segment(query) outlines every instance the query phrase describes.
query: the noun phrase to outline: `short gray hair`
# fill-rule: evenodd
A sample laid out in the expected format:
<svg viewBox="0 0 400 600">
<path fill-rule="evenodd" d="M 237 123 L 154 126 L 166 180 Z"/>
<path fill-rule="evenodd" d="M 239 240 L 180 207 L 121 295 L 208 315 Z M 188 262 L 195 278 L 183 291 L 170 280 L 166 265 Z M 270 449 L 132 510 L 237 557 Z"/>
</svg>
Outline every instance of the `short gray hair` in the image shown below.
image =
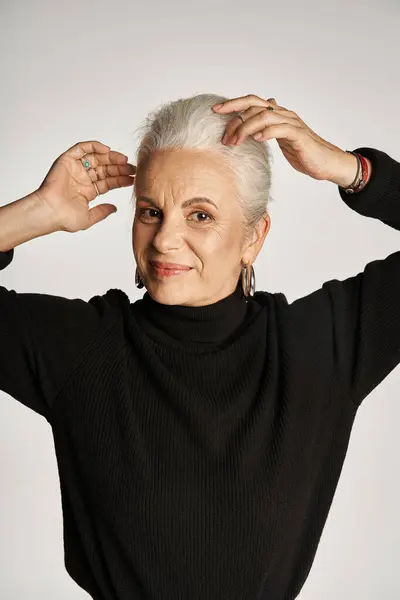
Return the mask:
<svg viewBox="0 0 400 600">
<path fill-rule="evenodd" d="M 224 165 L 236 179 L 237 200 L 241 206 L 247 232 L 251 231 L 255 225 L 268 211 L 268 204 L 272 199 L 270 195 L 271 183 L 271 152 L 266 142 L 257 142 L 250 136 L 238 146 L 227 146 L 222 144 L 221 140 L 228 121 L 232 119 L 233 114 L 218 114 L 211 109 L 214 104 L 226 102 L 229 98 L 213 94 L 200 94 L 188 98 L 180 99 L 162 105 L 147 116 L 144 122 L 137 130 L 140 136 L 138 149 L 136 153 L 136 164 L 139 171 L 141 161 L 146 161 L 153 152 L 170 148 L 185 149 L 211 150 L 220 154 Z M 133 200 L 136 195 L 133 189 Z"/>
</svg>

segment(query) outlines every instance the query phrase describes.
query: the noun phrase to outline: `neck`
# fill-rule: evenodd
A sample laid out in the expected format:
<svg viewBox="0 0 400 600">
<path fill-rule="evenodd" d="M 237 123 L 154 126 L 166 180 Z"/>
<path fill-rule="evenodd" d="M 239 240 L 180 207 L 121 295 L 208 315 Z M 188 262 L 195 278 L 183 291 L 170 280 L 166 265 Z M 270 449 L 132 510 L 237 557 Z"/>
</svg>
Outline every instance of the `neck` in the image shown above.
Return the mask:
<svg viewBox="0 0 400 600">
<path fill-rule="evenodd" d="M 154 333 L 158 331 L 179 340 L 198 343 L 221 343 L 231 337 L 244 321 L 247 310 L 247 302 L 239 282 L 234 291 L 227 296 L 211 304 L 198 306 L 172 305 L 161 304 L 151 298 L 148 292 L 144 294 L 143 299 L 139 301 L 139 306 L 144 322 L 144 326 L 150 327 Z"/>
</svg>

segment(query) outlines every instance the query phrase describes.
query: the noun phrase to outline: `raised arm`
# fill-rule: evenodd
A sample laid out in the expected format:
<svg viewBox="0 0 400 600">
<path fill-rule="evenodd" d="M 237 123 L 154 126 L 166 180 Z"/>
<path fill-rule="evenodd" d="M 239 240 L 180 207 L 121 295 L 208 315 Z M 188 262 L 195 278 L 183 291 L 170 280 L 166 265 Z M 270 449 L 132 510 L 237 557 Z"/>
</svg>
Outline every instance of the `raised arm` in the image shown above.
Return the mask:
<svg viewBox="0 0 400 600">
<path fill-rule="evenodd" d="M 359 408 L 362 401 L 400 362 L 400 249 L 385 258 L 369 262 L 361 273 L 344 280 L 333 279 L 324 283 L 320 289 L 291 303 L 285 310 L 289 310 L 290 321 L 322 351 L 313 359 L 315 368 L 329 368 L 333 378 L 353 403 Z M 367 186 L 357 194 L 347 195 L 339 188 L 339 193 L 343 201 L 353 210 L 364 216 L 377 219 L 396 230 L 400 230 L 400 163 L 384 152 L 370 148 L 363 147 L 355 150 L 372 161 L 372 174 Z M 318 365 L 318 360 L 324 360 L 324 365 Z"/>
<path fill-rule="evenodd" d="M 88 302 L 78 298 L 72 299 L 42 294 L 18 293 L 0 286 L 0 389 L 41 415 L 51 422 L 52 409 L 59 390 L 71 370 L 81 360 L 88 345 L 108 327 L 116 315 L 112 294 L 94 297 Z M 115 206 L 105 204 L 89 209 L 89 202 L 97 197 L 90 177 L 79 158 L 86 154 L 85 158 L 93 166 L 103 165 L 97 185 L 100 192 L 104 193 L 111 189 L 132 184 L 133 180 L 129 173 L 133 173 L 134 167 L 126 162 L 126 157 L 97 142 L 83 142 L 71 148 L 54 163 L 46 178 L 38 190 L 27 196 L 0 208 L 0 269 L 8 268 L 14 257 L 14 248 L 34 238 L 58 231 L 72 232 L 86 229 L 114 212 Z"/>
</svg>

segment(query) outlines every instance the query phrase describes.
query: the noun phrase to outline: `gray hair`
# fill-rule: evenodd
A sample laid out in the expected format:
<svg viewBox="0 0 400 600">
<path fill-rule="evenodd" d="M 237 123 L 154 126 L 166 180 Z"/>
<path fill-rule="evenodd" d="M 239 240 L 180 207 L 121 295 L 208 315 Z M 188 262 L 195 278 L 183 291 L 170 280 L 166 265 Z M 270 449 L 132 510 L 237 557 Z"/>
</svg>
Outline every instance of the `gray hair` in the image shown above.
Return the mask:
<svg viewBox="0 0 400 600">
<path fill-rule="evenodd" d="M 240 204 L 244 218 L 244 230 L 250 234 L 258 220 L 268 213 L 267 209 L 270 200 L 271 178 L 271 152 L 266 142 L 257 142 L 250 136 L 238 146 L 225 146 L 220 142 L 227 124 L 232 118 L 233 114 L 218 114 L 211 109 L 214 104 L 226 102 L 229 98 L 213 94 L 200 94 L 188 98 L 180 99 L 162 105 L 147 116 L 144 122 L 137 130 L 140 136 L 138 149 L 136 153 L 136 164 L 139 171 L 141 161 L 146 161 L 153 152 L 169 148 L 211 150 L 220 154 L 224 165 L 235 178 L 237 194 L 236 199 Z M 135 188 L 133 188 L 133 200 L 135 197 Z"/>
</svg>

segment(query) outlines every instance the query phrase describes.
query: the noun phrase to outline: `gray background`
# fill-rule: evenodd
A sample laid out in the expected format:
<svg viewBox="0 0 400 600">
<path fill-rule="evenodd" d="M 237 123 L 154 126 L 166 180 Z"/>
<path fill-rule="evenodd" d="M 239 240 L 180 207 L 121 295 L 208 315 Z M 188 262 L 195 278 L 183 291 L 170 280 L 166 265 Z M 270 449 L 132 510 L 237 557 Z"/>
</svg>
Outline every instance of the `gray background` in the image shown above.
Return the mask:
<svg viewBox="0 0 400 600">
<path fill-rule="evenodd" d="M 318 1 L 197 2 L 87 2 L 14 1 L 6 4 L 1 2 L 1 125 L 0 150 L 2 181 L 1 204 L 7 204 L 37 189 L 56 157 L 77 141 L 97 139 L 132 158 L 135 147 L 133 133 L 146 114 L 161 103 L 197 93 L 217 93 L 232 97 L 253 93 L 265 98 L 275 97 L 278 103 L 298 113 L 320 136 L 345 150 L 365 146 L 381 149 L 400 162 L 399 133 L 400 2 L 393 0 L 322 3 Z M 300 600 L 394 600 L 400 598 L 400 514 L 400 440 L 400 371 L 397 367 L 364 401 L 356 419 L 343 472 L 310 575 L 300 595 Z M 4 393 L 0 393 L 0 596 L 2 600 L 83 600 L 89 596 L 72 581 L 64 569 L 59 481 L 51 430 L 46 421 Z M 306 177 L 290 167 L 274 139 L 270 144 L 273 152 L 272 227 L 255 265 L 258 289 L 284 292 L 290 302 L 313 291 L 332 278 L 343 279 L 362 271 L 367 263 L 399 250 L 400 233 L 379 222 L 357 215 L 342 202 L 335 185 Z M 131 245 L 132 206 L 130 188 L 112 191 L 100 201 L 116 203 L 119 213 L 85 232 L 52 234 L 17 247 L 13 263 L 0 276 L 0 284 L 20 292 L 34 292 L 87 299 L 115 287 L 124 290 L 133 301 L 144 294 L 134 286 L 134 264 Z"/>
</svg>

